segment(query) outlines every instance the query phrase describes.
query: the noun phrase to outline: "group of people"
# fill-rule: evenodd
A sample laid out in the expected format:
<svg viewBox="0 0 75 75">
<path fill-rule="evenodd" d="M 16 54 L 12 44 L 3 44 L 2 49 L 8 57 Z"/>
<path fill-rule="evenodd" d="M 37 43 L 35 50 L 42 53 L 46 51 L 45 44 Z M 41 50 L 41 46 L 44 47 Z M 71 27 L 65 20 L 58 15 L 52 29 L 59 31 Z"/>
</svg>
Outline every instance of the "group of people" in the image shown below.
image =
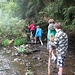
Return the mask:
<svg viewBox="0 0 75 75">
<path fill-rule="evenodd" d="M 50 75 L 50 62 L 52 59 L 52 63 L 56 62 L 57 64 L 58 70 L 59 68 L 58 75 L 63 75 L 63 69 L 66 55 L 68 46 L 68 37 L 66 33 L 62 30 L 62 24 L 59 22 L 56 23 L 54 20 L 55 19 L 51 19 L 47 22 L 49 23 L 48 27 L 47 40 L 47 49 L 49 50 L 49 54 L 48 69 L 48 75 Z M 31 33 L 31 40 L 33 36 L 35 40 L 35 44 L 36 42 L 36 38 L 39 37 L 39 39 L 42 46 L 43 44 L 43 43 L 41 39 L 43 31 L 38 24 L 38 26 L 36 26 L 33 24 L 32 24 L 27 27 L 30 29 Z"/>
<path fill-rule="evenodd" d="M 41 29 L 39 25 L 36 26 L 34 22 L 32 22 L 28 27 L 30 31 L 31 35 L 30 33 L 30 39 L 32 43 L 34 40 L 35 45 L 37 42 L 37 38 L 38 38 L 41 44 L 42 45 L 43 45 L 42 38 L 43 31 L 42 28 Z"/>
<path fill-rule="evenodd" d="M 50 63 L 51 59 L 53 63 L 56 62 L 57 64 L 58 70 L 59 68 L 58 75 L 63 75 L 63 69 L 66 55 L 68 46 L 68 37 L 66 33 L 62 30 L 62 24 L 59 22 L 55 23 L 53 19 L 50 19 L 49 21 L 48 32 L 47 37 L 48 41 L 47 44 L 47 48 L 49 51 L 49 55 L 48 68 L 48 75 L 50 75 Z"/>
</svg>

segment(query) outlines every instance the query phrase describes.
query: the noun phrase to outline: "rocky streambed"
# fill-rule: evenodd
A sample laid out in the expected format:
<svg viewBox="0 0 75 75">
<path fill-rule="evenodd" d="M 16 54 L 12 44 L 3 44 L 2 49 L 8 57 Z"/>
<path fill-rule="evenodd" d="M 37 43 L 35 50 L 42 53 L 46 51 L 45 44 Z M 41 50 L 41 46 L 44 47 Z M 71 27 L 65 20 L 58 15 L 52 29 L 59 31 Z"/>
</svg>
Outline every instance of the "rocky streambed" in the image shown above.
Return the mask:
<svg viewBox="0 0 75 75">
<path fill-rule="evenodd" d="M 21 53 L 21 54 L 17 52 L 15 48 L 13 47 L 15 46 L 1 47 L 0 48 L 0 75 L 29 75 L 27 74 L 32 75 L 47 75 L 47 71 L 48 59 L 48 52 L 46 48 L 46 43 L 44 43 L 44 46 L 42 46 L 39 44 L 28 44 L 30 50 L 33 50 L 29 53 L 27 54 L 23 53 L 25 54 Z M 75 52 L 74 48 L 75 49 L 74 45 L 69 45 L 68 52 L 67 54 L 66 61 L 64 69 L 64 75 L 75 75 Z M 58 70 L 55 64 L 52 64 L 51 67 L 51 75 L 57 75 Z"/>
</svg>

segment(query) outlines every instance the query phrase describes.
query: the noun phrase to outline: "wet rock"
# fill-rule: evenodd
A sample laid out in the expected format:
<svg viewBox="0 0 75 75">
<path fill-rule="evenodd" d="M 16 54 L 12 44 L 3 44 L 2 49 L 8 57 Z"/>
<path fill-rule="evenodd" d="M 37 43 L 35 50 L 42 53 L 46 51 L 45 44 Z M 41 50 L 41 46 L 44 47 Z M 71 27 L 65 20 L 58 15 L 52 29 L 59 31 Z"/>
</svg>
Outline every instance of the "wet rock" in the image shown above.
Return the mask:
<svg viewBox="0 0 75 75">
<path fill-rule="evenodd" d="M 9 60 L 8 62 L 5 58 L 1 63 L 3 69 L 8 70 L 10 69 Z"/>
<path fill-rule="evenodd" d="M 0 75 L 6 75 L 6 71 L 0 71 Z"/>
<path fill-rule="evenodd" d="M 0 54 L 1 55 L 5 53 L 4 49 L 3 52 L 1 49 Z"/>
<path fill-rule="evenodd" d="M 75 75 L 75 71 L 71 70 L 72 74 Z"/>
<path fill-rule="evenodd" d="M 37 57 L 33 56 L 32 58 L 36 60 L 36 59 L 40 61 L 42 61 L 41 58 L 42 57 Z"/>
<path fill-rule="evenodd" d="M 24 74 L 27 75 L 34 75 L 32 71 L 30 70 L 26 70 L 28 71 Z"/>
<path fill-rule="evenodd" d="M 0 55 L 0 60 L 4 58 L 4 56 Z"/>
<path fill-rule="evenodd" d="M 18 62 L 22 60 L 18 58 L 16 58 L 11 62 Z"/>
<path fill-rule="evenodd" d="M 7 50 L 7 48 L 3 48 L 3 50 Z"/>
<path fill-rule="evenodd" d="M 41 60 L 41 58 L 39 57 L 36 59 Z"/>
<path fill-rule="evenodd" d="M 4 67 L 3 68 L 0 64 L 0 71 L 4 71 L 5 70 Z"/>
<path fill-rule="evenodd" d="M 3 66 L 5 70 L 10 70 L 11 69 L 9 64 L 7 64 Z"/>
<path fill-rule="evenodd" d="M 33 56 L 33 59 L 37 59 L 37 57 Z"/>
<path fill-rule="evenodd" d="M 39 52 L 41 50 L 36 49 L 33 49 L 32 52 L 34 53 L 35 52 Z"/>
<path fill-rule="evenodd" d="M 6 53 L 11 53 L 11 50 L 6 50 Z"/>
<path fill-rule="evenodd" d="M 26 63 L 26 68 L 28 71 L 31 67 L 30 62 L 28 63 Z"/>
<path fill-rule="evenodd" d="M 11 56 L 20 56 L 20 54 L 16 52 L 14 54 L 13 52 Z"/>
</svg>

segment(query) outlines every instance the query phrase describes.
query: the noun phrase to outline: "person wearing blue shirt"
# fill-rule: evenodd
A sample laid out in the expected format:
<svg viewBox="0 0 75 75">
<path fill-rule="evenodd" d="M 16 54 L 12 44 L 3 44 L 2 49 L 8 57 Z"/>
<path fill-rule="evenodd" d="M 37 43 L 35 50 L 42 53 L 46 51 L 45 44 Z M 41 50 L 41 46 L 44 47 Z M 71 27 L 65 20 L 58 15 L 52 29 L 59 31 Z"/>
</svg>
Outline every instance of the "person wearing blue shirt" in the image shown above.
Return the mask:
<svg viewBox="0 0 75 75">
<path fill-rule="evenodd" d="M 43 31 L 38 24 L 35 35 L 35 42 L 36 44 L 37 37 L 38 37 L 41 44 L 42 45 L 43 45 L 42 38 Z"/>
</svg>

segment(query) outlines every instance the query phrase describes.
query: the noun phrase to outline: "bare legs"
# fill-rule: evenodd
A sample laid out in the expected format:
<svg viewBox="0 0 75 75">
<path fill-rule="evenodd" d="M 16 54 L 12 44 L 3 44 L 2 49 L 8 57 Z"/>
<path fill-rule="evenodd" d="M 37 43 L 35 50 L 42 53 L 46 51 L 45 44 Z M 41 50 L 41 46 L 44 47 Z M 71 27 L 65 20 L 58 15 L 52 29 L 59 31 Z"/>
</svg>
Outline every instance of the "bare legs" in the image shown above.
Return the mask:
<svg viewBox="0 0 75 75">
<path fill-rule="evenodd" d="M 43 44 L 43 43 L 41 39 L 40 42 L 42 46 Z"/>
<path fill-rule="evenodd" d="M 42 40 L 39 40 L 41 44 L 42 46 L 43 44 Z M 35 36 L 35 44 L 37 40 L 37 39 Z"/>
<path fill-rule="evenodd" d="M 59 70 L 58 75 L 63 75 L 63 67 L 59 67 Z"/>
</svg>

